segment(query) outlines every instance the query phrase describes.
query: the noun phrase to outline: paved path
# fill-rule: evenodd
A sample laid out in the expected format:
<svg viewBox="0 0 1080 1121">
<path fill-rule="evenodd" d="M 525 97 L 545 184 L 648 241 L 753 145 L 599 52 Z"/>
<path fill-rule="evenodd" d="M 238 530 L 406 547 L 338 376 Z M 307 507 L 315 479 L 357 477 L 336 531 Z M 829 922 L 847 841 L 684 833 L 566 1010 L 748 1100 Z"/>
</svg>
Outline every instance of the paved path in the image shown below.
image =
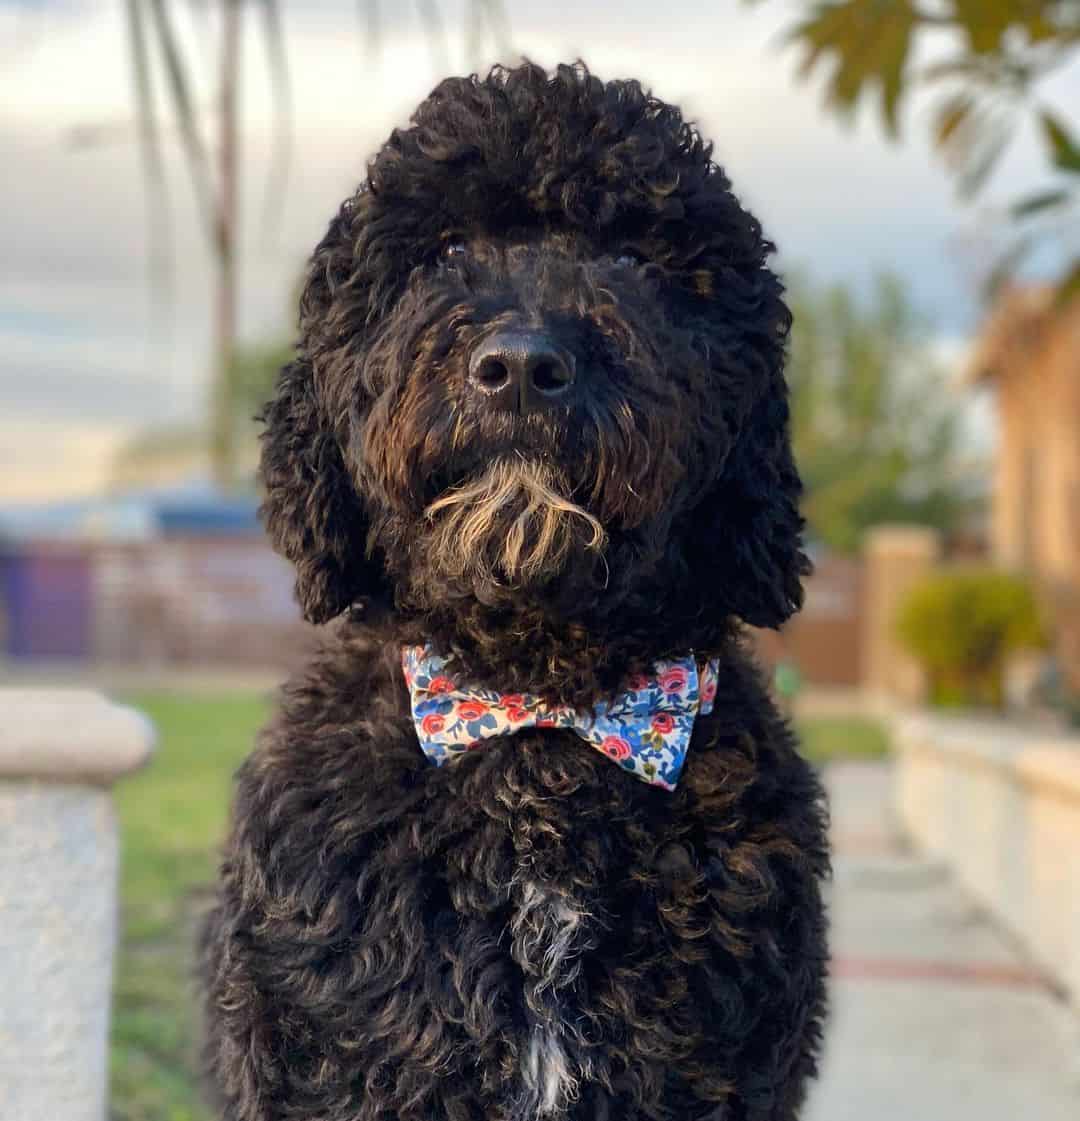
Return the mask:
<svg viewBox="0 0 1080 1121">
<path fill-rule="evenodd" d="M 890 826 L 887 768 L 871 765 L 838 765 L 828 774 L 833 816 L 835 877 L 831 892 L 833 964 L 832 1009 L 823 1070 L 806 1113 L 806 1121 L 1080 1121 L 1080 1020 L 1069 1014 L 1012 944 L 951 881 L 945 869 L 904 852 Z"/>
</svg>

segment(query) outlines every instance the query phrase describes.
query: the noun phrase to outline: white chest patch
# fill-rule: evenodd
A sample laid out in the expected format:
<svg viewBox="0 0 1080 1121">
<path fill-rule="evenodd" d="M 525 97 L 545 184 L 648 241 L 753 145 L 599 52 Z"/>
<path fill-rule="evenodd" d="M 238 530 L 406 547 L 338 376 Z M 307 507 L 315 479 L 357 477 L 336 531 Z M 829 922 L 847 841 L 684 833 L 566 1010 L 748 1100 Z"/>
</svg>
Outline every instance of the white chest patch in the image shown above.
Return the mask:
<svg viewBox="0 0 1080 1121">
<path fill-rule="evenodd" d="M 578 976 L 587 916 L 552 888 L 527 880 L 518 882 L 518 906 L 511 927 L 513 955 L 525 974 L 525 1003 L 531 1026 L 522 1057 L 523 1094 L 516 1113 L 523 1120 L 557 1114 L 577 1096 L 579 1080 L 589 1072 L 571 1058 L 570 1046 L 577 1038 L 577 1028 L 569 1021 L 564 992 Z"/>
</svg>

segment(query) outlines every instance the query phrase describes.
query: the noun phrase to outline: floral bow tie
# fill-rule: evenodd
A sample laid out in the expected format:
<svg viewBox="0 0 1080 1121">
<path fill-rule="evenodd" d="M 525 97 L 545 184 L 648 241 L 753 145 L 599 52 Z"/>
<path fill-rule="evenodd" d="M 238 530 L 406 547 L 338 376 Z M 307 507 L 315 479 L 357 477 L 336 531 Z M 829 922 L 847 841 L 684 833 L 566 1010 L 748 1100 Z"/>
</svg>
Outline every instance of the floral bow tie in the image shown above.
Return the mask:
<svg viewBox="0 0 1080 1121">
<path fill-rule="evenodd" d="M 694 656 L 657 662 L 652 673 L 635 676 L 612 702 L 600 702 L 586 715 L 565 706 L 550 706 L 532 694 L 504 694 L 456 681 L 446 668 L 446 660 L 426 646 L 404 647 L 401 661 L 410 693 L 412 714 L 422 751 L 437 765 L 476 746 L 485 738 L 509 734 L 527 727 L 567 728 L 641 780 L 673 791 L 685 761 L 696 715 L 711 713 L 717 685 L 717 662 L 711 660 L 700 673 Z"/>
</svg>

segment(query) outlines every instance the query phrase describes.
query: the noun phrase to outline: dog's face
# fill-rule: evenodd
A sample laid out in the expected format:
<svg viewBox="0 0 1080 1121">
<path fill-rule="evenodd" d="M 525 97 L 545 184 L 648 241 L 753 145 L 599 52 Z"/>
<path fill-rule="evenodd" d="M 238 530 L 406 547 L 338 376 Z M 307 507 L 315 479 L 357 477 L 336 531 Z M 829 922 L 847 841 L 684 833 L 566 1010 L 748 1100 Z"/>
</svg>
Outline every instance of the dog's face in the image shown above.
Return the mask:
<svg viewBox="0 0 1080 1121">
<path fill-rule="evenodd" d="M 737 616 L 757 624 L 777 625 L 797 607 L 805 561 L 799 549 L 798 478 L 789 456 L 783 354 L 789 319 L 759 226 L 739 205 L 706 146 L 674 109 L 647 96 L 636 83 L 602 83 L 579 68 L 561 68 L 553 78 L 527 65 L 480 80 L 448 80 L 419 108 L 410 129 L 395 133 L 369 167 L 368 181 L 341 209 L 313 258 L 302 303 L 300 346 L 267 410 L 263 460 L 268 530 L 298 568 L 298 594 L 308 618 L 324 621 L 364 595 L 393 593 L 400 605 L 420 612 L 464 599 L 493 606 L 530 602 L 562 618 L 609 616 L 645 596 L 652 612 L 669 598 L 685 618 Z"/>
<path fill-rule="evenodd" d="M 364 362 L 369 380 L 361 398 L 370 405 L 351 420 L 348 461 L 364 495 L 378 495 L 388 518 L 411 542 L 395 571 L 421 602 L 468 594 L 490 603 L 532 595 L 566 606 L 606 593 L 624 572 L 632 550 L 636 567 L 665 543 L 673 518 L 700 496 L 711 465 L 727 454 L 733 432 L 749 403 L 738 378 L 717 394 L 717 373 L 707 353 L 725 342 L 704 317 L 694 278 L 670 259 L 673 247 L 643 228 L 588 234 L 532 224 L 493 231 L 454 222 L 411 271 L 403 292 L 372 334 Z"/>
</svg>

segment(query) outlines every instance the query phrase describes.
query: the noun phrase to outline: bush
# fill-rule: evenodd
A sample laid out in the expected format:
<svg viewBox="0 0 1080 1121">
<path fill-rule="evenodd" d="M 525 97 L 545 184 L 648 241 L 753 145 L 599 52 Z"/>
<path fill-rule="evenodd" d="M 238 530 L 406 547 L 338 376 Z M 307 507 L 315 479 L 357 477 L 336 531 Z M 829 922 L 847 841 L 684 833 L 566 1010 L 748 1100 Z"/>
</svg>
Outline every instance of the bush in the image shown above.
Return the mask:
<svg viewBox="0 0 1080 1121">
<path fill-rule="evenodd" d="M 927 674 L 932 702 L 937 704 L 1002 708 L 1004 700 L 1004 673 L 1008 657 L 1019 650 L 1045 647 L 1047 638 L 1030 584 L 1016 575 L 985 567 L 964 567 L 938 572 L 914 587 L 901 606 L 896 622 L 897 636 Z"/>
</svg>

